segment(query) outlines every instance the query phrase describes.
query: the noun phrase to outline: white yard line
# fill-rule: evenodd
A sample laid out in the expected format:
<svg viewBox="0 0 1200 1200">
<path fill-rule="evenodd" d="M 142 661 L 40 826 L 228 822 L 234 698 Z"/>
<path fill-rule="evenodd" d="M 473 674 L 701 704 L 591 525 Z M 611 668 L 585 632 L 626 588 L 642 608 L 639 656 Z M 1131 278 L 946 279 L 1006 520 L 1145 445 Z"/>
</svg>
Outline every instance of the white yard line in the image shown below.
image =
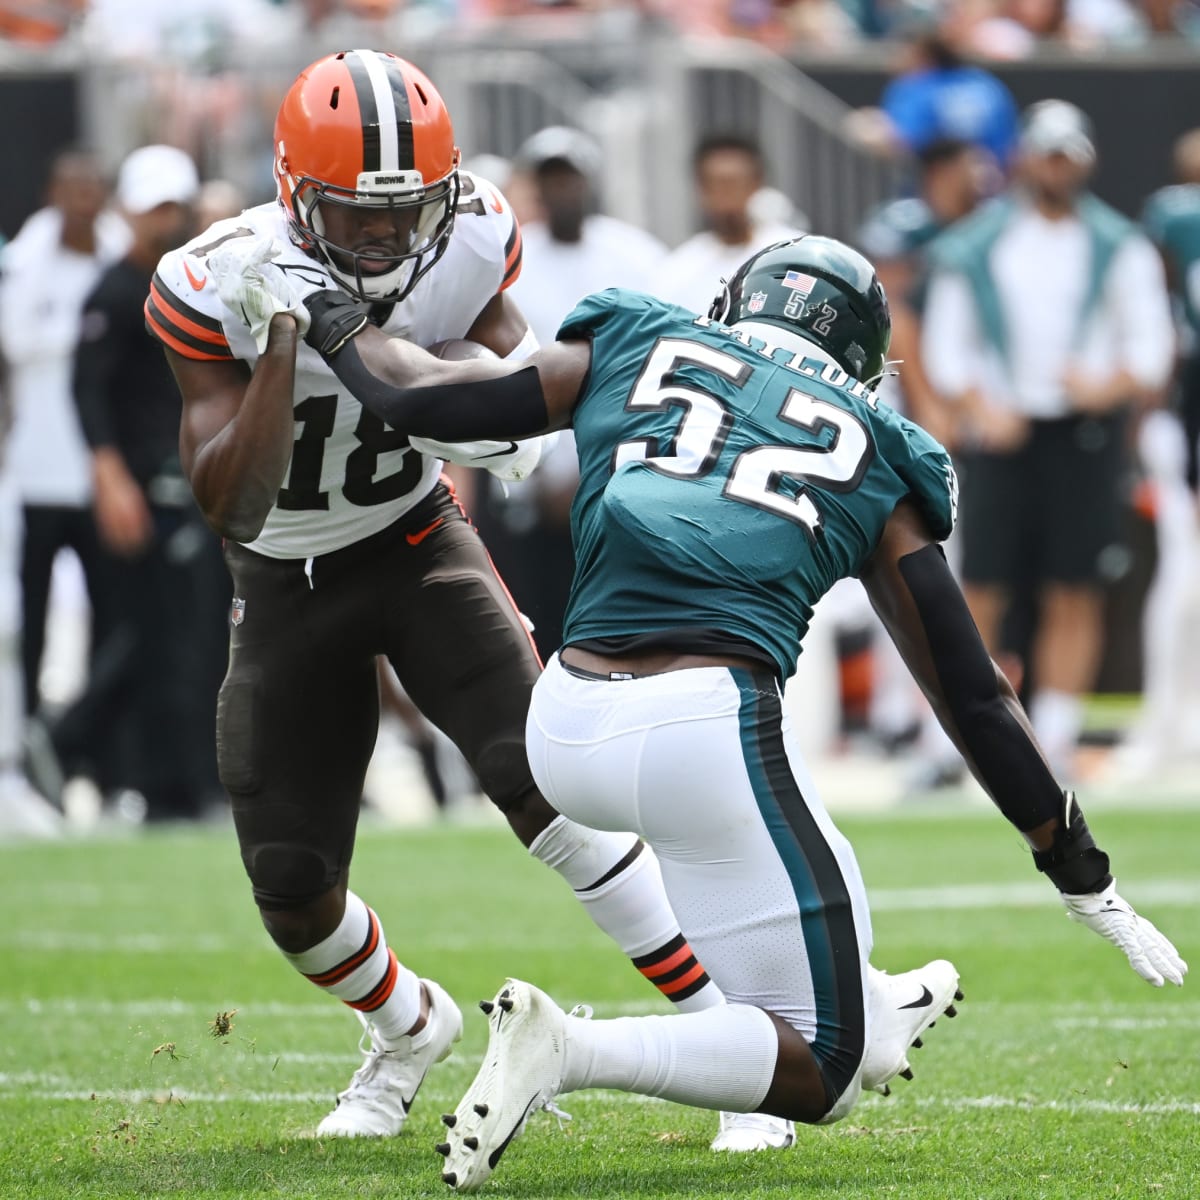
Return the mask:
<svg viewBox="0 0 1200 1200">
<path fill-rule="evenodd" d="M 0 1101 L 6 1098 L 52 1102 L 86 1101 L 91 1102 L 209 1104 L 254 1104 L 303 1105 L 327 1103 L 330 1098 L 330 1091 L 260 1091 L 256 1090 L 210 1091 L 165 1086 L 155 1089 L 88 1088 L 56 1075 L 33 1073 L 0 1073 Z M 1200 1102 L 1169 1100 L 1138 1103 L 1097 1100 L 1087 1098 L 1036 1100 L 1019 1097 L 989 1095 L 981 1096 L 933 1096 L 905 1098 L 905 1104 L 921 1108 L 1046 1111 L 1076 1114 L 1137 1116 L 1200 1115 Z M 616 1092 L 604 1092 L 572 1099 L 581 1107 L 609 1107 L 622 1104 L 662 1103 L 657 1099 Z M 883 1110 L 878 1107 L 890 1102 L 870 1097 L 867 1105 L 857 1111 L 865 1118 Z"/>
</svg>

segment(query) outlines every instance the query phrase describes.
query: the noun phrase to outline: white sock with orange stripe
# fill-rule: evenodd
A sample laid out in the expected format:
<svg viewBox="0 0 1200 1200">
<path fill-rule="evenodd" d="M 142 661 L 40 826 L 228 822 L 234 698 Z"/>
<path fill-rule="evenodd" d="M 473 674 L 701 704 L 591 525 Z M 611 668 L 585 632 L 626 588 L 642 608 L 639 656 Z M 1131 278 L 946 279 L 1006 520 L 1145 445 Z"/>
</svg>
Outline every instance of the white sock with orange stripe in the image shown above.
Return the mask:
<svg viewBox="0 0 1200 1200">
<path fill-rule="evenodd" d="M 284 955 L 305 977 L 355 1010 L 371 1030 L 373 1041 L 384 1048 L 390 1048 L 409 1032 L 420 1017 L 421 1003 L 420 981 L 412 971 L 401 965 L 388 945 L 379 919 L 356 894 L 348 891 L 344 916 L 337 929 L 319 944 L 301 953 Z"/>
<path fill-rule="evenodd" d="M 652 849 L 633 835 L 592 830 L 560 815 L 531 843 L 530 853 L 564 877 L 596 925 L 616 942 L 641 973 L 683 1012 L 699 1011 L 724 1002 L 724 996 L 696 958 L 681 931 L 665 892 L 658 863 Z"/>
</svg>

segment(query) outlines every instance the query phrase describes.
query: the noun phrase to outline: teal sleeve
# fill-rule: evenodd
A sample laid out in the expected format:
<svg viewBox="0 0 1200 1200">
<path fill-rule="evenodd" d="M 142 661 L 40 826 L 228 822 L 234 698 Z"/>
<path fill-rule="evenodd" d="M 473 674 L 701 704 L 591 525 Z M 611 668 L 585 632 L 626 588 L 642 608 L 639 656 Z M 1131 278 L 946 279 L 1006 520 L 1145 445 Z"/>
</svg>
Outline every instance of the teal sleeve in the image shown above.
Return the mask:
<svg viewBox="0 0 1200 1200">
<path fill-rule="evenodd" d="M 566 340 L 591 337 L 598 328 L 620 311 L 625 293 L 622 289 L 612 288 L 589 295 L 580 301 L 561 323 L 556 336 L 558 340 Z"/>
<path fill-rule="evenodd" d="M 898 455 L 893 464 L 920 508 L 934 537 L 943 542 L 953 530 L 957 516 L 958 482 L 949 454 L 935 439 L 917 425 L 902 419 L 898 431 L 905 444 L 905 453 Z"/>
</svg>

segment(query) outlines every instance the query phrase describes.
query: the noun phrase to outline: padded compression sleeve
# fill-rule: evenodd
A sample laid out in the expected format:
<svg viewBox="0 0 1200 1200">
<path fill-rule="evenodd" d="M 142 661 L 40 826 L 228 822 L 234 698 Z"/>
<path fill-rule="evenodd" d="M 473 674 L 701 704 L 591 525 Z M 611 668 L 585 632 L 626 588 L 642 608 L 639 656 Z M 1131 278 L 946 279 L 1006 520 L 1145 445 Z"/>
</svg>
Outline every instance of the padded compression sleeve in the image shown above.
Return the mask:
<svg viewBox="0 0 1200 1200">
<path fill-rule="evenodd" d="M 549 415 L 537 368 L 530 366 L 496 379 L 400 389 L 374 376 L 362 361 L 356 341 L 352 340 L 325 360 L 346 388 L 369 410 L 403 433 L 448 442 L 487 439 L 506 439 L 538 433 L 548 428 Z"/>
<path fill-rule="evenodd" d="M 1023 833 L 1061 815 L 1064 796 L 1037 748 L 1000 694 L 995 668 L 938 546 L 930 545 L 899 559 L 899 568 L 913 598 L 929 644 L 938 680 L 959 734 L 1002 814 Z"/>
</svg>

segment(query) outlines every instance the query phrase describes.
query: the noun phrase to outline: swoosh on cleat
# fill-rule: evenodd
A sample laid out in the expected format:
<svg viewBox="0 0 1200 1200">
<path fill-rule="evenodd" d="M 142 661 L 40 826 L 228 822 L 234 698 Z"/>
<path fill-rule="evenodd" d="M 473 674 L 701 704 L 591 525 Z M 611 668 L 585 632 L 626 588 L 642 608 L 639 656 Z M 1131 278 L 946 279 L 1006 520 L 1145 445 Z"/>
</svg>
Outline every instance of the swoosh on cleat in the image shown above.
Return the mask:
<svg viewBox="0 0 1200 1200">
<path fill-rule="evenodd" d="M 488 1156 L 488 1166 L 494 1169 L 502 1155 L 522 1127 L 530 1111 L 538 1101 L 539 1095 L 535 1094 L 527 1104 L 520 1118 L 504 1140 Z"/>
<path fill-rule="evenodd" d="M 923 986 L 923 992 L 921 997 L 911 1003 L 898 1007 L 902 1010 L 909 1009 L 914 1009 L 928 1006 L 932 1004 L 933 997 L 931 992 L 927 986 Z"/>
</svg>

